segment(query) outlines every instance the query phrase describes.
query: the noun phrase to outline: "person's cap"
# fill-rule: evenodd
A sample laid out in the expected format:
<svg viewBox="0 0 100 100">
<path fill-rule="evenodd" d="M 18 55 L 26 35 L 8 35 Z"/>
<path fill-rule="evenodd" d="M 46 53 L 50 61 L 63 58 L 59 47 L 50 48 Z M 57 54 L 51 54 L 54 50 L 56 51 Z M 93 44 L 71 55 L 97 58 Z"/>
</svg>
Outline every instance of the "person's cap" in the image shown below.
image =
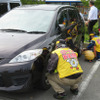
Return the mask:
<svg viewBox="0 0 100 100">
<path fill-rule="evenodd" d="M 43 46 L 43 50 L 48 50 L 48 48 L 44 47 Z"/>
<path fill-rule="evenodd" d="M 94 32 L 90 33 L 90 36 L 95 36 L 96 34 L 97 33 Z"/>
</svg>

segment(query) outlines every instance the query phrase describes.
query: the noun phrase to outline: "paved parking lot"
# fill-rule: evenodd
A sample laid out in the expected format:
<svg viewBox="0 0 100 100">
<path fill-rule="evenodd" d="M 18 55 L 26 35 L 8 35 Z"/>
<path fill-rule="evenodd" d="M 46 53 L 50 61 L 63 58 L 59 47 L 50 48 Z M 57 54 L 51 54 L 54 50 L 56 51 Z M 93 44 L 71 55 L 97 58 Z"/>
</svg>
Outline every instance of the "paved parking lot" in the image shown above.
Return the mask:
<svg viewBox="0 0 100 100">
<path fill-rule="evenodd" d="M 50 89 L 46 91 L 35 89 L 32 91 L 29 92 L 31 93 L 20 93 L 18 94 L 14 93 L 0 92 L 0 100 L 55 100 L 52 96 L 54 93 L 53 89 L 51 87 Z M 100 79 L 99 80 L 100 72 L 99 74 L 100 70 L 98 67 L 98 69 L 94 75 L 93 76 L 93 77 L 85 91 L 82 92 L 82 95 L 81 95 L 79 100 L 100 100 L 100 95 L 99 97 L 100 91 L 100 85 L 99 87 Z M 79 58 L 80 64 L 82 67 L 84 71 L 83 78 L 82 82 L 80 84 L 83 82 L 84 82 L 84 81 L 89 73 L 90 73 L 90 71 L 95 62 L 96 61 L 91 62 L 91 63 L 84 60 L 84 57 L 83 56 Z M 67 94 L 66 98 L 62 99 L 65 100 L 74 100 L 76 97 L 72 95 L 70 91 L 69 92 L 69 87 L 64 87 L 66 90 Z"/>
</svg>

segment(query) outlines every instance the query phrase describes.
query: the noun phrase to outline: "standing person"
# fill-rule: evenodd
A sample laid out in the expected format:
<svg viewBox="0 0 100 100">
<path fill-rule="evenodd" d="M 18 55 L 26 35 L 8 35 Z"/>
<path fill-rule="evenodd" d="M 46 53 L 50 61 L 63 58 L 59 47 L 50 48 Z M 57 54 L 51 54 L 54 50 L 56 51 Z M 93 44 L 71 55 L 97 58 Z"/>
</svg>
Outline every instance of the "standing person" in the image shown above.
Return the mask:
<svg viewBox="0 0 100 100">
<path fill-rule="evenodd" d="M 79 94 L 78 93 L 78 84 L 82 78 L 82 75 L 83 71 L 80 65 L 79 64 L 77 57 L 77 53 L 67 47 L 66 42 L 65 40 L 61 39 L 60 40 L 56 42 L 56 50 L 53 51 L 48 62 L 48 64 L 47 69 L 50 74 L 49 73 L 47 77 L 49 82 L 56 93 L 52 96 L 54 96 L 54 98 L 59 99 L 63 98 L 67 95 L 66 94 L 65 90 L 61 87 L 58 85 L 63 85 L 70 86 L 70 91 L 75 95 Z"/>
<path fill-rule="evenodd" d="M 94 2 L 92 1 L 89 2 L 90 10 L 88 16 L 88 21 L 85 23 L 88 24 L 88 31 L 90 35 L 93 31 L 93 27 L 97 21 L 98 19 L 98 9 L 94 6 Z"/>
</svg>

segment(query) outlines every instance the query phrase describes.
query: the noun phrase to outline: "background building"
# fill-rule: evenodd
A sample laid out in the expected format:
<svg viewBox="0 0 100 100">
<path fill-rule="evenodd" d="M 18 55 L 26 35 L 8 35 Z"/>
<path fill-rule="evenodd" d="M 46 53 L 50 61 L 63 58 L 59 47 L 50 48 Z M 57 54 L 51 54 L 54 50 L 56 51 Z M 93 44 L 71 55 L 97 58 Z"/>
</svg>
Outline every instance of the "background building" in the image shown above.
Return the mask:
<svg viewBox="0 0 100 100">
<path fill-rule="evenodd" d="M 48 4 L 60 4 L 67 5 L 78 6 L 82 6 L 83 5 L 81 1 L 82 0 L 46 0 L 44 1 Z"/>
</svg>

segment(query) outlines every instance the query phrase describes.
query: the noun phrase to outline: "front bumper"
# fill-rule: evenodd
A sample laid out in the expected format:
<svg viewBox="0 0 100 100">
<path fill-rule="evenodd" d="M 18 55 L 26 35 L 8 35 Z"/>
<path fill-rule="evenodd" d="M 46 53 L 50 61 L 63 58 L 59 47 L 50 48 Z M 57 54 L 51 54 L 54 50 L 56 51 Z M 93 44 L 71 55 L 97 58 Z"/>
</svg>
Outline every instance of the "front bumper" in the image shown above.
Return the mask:
<svg viewBox="0 0 100 100">
<path fill-rule="evenodd" d="M 30 83 L 31 80 L 32 82 L 32 71 L 31 73 L 32 69 L 32 63 L 34 62 L 26 62 L 22 63 L 10 64 L 6 64 L 0 65 L 0 90 L 7 91 L 16 91 L 21 90 L 19 91 L 23 90 L 22 91 L 27 88 Z"/>
</svg>

